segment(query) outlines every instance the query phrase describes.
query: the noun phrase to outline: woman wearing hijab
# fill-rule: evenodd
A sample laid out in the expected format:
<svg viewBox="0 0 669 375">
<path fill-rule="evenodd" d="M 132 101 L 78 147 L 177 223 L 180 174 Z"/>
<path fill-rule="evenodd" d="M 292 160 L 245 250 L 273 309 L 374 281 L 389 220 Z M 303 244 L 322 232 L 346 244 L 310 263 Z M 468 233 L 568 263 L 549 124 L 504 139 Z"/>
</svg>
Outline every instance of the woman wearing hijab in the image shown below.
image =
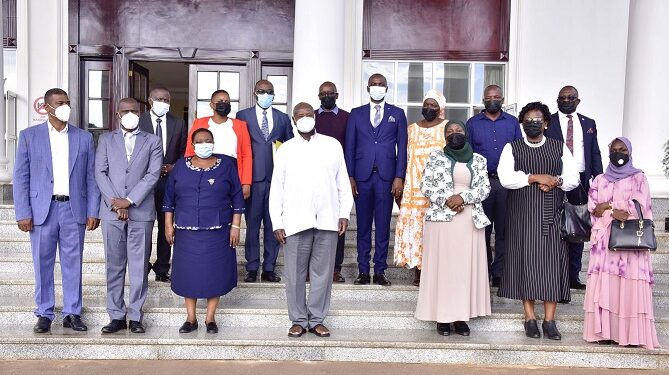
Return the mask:
<svg viewBox="0 0 669 375">
<path fill-rule="evenodd" d="M 651 350 L 659 346 L 654 320 L 652 288 L 654 284 L 651 256 L 648 250 L 632 251 L 611 251 L 608 246 L 612 220 L 638 219 L 636 210 L 633 200 L 637 200 L 640 204 L 644 218 L 652 220 L 651 198 L 645 173 L 633 166 L 632 157 L 632 146 L 628 138 L 618 137 L 609 146 L 610 162 L 605 173 L 595 178 L 590 189 L 588 206 L 592 216 L 591 251 L 589 260 L 587 282 L 584 304 L 585 316 L 583 337 L 586 341 L 604 344 L 638 345 Z"/>
<path fill-rule="evenodd" d="M 486 160 L 483 156 L 474 153 L 466 137 L 466 127 L 461 121 L 450 121 L 446 126 L 445 132 L 446 146 L 441 150 L 435 150 L 429 156 L 421 184 L 421 191 L 430 203 L 426 211 L 423 235 L 423 253 L 419 295 L 415 315 L 418 320 L 437 321 L 437 332 L 447 337 L 451 331 L 450 323 L 454 323 L 454 329 L 457 334 L 469 336 L 470 330 L 466 322 L 472 318 L 491 314 L 485 236 L 484 228 L 491 223 L 484 214 L 481 202 L 487 197 L 490 191 Z"/>
<path fill-rule="evenodd" d="M 408 126 L 408 161 L 405 181 L 395 233 L 394 261 L 397 265 L 415 269 L 413 285 L 418 286 L 420 282 L 420 274 L 423 246 L 423 225 L 425 212 L 429 205 L 428 201 L 419 189 L 427 159 L 432 151 L 442 149 L 445 145 L 444 132 L 446 124 L 444 113 L 446 99 L 442 93 L 436 90 L 429 90 L 425 96 L 422 111 L 423 119 Z"/>
</svg>

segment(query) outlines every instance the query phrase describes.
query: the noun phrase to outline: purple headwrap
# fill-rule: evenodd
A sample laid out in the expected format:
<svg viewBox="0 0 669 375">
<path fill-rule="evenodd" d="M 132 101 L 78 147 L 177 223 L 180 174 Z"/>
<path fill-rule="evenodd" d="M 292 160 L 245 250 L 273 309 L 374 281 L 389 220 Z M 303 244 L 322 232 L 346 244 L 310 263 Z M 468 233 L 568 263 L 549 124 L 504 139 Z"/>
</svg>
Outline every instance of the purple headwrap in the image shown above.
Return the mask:
<svg viewBox="0 0 669 375">
<path fill-rule="evenodd" d="M 611 182 L 616 182 L 625 178 L 629 177 L 638 173 L 642 173 L 643 171 L 634 167 L 633 165 L 632 152 L 632 147 L 631 143 L 628 138 L 622 137 L 616 137 L 609 146 L 609 150 L 611 145 L 615 140 L 619 140 L 623 142 L 626 146 L 629 152 L 629 161 L 623 166 L 617 166 L 611 163 L 610 162 L 604 174 L 606 179 Z"/>
</svg>

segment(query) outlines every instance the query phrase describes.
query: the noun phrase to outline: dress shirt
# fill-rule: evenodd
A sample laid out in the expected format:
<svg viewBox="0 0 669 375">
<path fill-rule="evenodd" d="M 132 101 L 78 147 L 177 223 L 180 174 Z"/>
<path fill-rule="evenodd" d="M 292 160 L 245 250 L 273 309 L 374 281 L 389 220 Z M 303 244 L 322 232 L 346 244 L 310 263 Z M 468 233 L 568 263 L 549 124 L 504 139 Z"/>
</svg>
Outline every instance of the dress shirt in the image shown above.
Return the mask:
<svg viewBox="0 0 669 375">
<path fill-rule="evenodd" d="M 584 148 L 583 131 L 577 112 L 572 112 L 573 130 L 573 148 L 574 152 L 573 155 L 579 172 L 584 172 L 585 170 Z M 558 111 L 558 115 L 565 144 L 567 139 L 567 133 L 568 121 L 567 114 Z"/>
<path fill-rule="evenodd" d="M 517 118 L 505 112 L 501 112 L 500 116 L 494 121 L 489 119 L 484 112 L 480 112 L 468 120 L 466 124 L 467 126 L 468 140 L 472 147 L 473 151 L 485 157 L 487 161 L 487 167 L 489 172 L 494 172 L 497 170 L 500 156 L 506 144 L 510 143 L 523 137 L 520 129 L 520 125 Z"/>
<path fill-rule="evenodd" d="M 506 189 L 518 189 L 529 186 L 529 174 L 523 171 L 515 171 L 515 162 L 511 145 L 507 144 L 504 148 L 500 157 L 498 169 L 497 168 L 500 182 Z M 563 168 L 560 177 L 564 180 L 560 188 L 564 191 L 570 191 L 577 187 L 580 182 L 580 178 L 575 161 L 566 145 L 563 145 L 563 153 L 562 158 Z M 528 146 L 536 148 L 544 145 L 546 141 L 546 136 L 539 143 L 535 144 L 531 143 L 524 138 L 523 140 Z"/>
<path fill-rule="evenodd" d="M 276 152 L 274 162 L 274 171 L 270 190 L 269 205 L 270 216 L 274 230 L 284 229 L 288 236 L 313 228 L 321 230 L 337 231 L 340 218 L 349 219 L 353 201 L 351 189 L 342 148 L 338 141 L 331 137 L 318 134 L 314 134 L 308 142 L 299 135 L 284 143 Z"/>
<path fill-rule="evenodd" d="M 262 132 L 262 129 L 263 111 L 266 111 L 266 113 L 268 124 L 269 134 L 271 134 L 273 129 L 273 107 L 271 106 L 266 109 L 264 109 L 258 105 L 257 105 L 255 106 L 257 119 L 259 128 L 260 128 Z"/>
<path fill-rule="evenodd" d="M 216 154 L 221 154 L 237 158 L 237 136 L 233 129 L 233 124 L 232 120 L 228 118 L 224 123 L 218 124 L 211 117 L 208 122 L 210 131 L 212 132 L 214 140 L 214 147 L 213 152 Z"/>
<path fill-rule="evenodd" d="M 136 135 L 140 132 L 139 128 L 136 129 L 132 131 L 126 131 L 122 129 L 125 144 L 127 160 L 130 161 L 131 156 L 132 156 L 132 152 L 134 152 L 134 148 L 136 139 Z M 130 148 L 131 152 L 131 153 L 127 153 L 127 152 Z"/>
<path fill-rule="evenodd" d="M 322 106 L 317 110 L 318 114 L 320 114 L 324 112 L 332 112 L 336 115 L 338 114 L 339 110 L 338 106 L 336 104 L 331 110 L 327 110 L 322 107 Z"/>
<path fill-rule="evenodd" d="M 167 148 L 167 115 L 165 115 L 161 117 L 162 123 L 161 121 L 162 139 L 162 146 L 163 156 L 165 156 Z M 152 122 L 153 130 L 153 134 L 156 135 L 156 130 L 157 124 L 156 119 L 159 117 L 152 112 L 154 111 L 150 111 L 150 114 Z"/>
<path fill-rule="evenodd" d="M 379 103 L 374 103 L 370 101 L 370 123 L 373 127 L 374 123 L 374 119 L 376 114 L 376 105 L 380 105 L 380 114 L 381 122 L 383 121 L 384 113 L 385 100 L 384 100 Z"/>
<path fill-rule="evenodd" d="M 52 158 L 53 186 L 53 195 L 64 195 L 69 196 L 69 143 L 68 134 L 69 124 L 66 125 L 64 129 L 60 131 L 56 130 L 49 120 L 49 139 Z"/>
</svg>

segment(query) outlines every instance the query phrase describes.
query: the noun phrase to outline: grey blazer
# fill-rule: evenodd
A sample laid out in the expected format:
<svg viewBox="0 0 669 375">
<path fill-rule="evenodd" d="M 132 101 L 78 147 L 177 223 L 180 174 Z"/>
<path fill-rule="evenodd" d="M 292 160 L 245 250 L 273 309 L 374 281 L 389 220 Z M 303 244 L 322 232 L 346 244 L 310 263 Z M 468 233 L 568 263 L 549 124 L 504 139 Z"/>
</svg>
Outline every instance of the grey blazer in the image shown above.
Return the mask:
<svg viewBox="0 0 669 375">
<path fill-rule="evenodd" d="M 163 158 L 161 138 L 140 130 L 136 136 L 135 145 L 130 160 L 126 158 L 125 144 L 122 129 L 117 129 L 111 132 L 103 134 L 99 140 L 95 162 L 95 178 L 101 193 L 100 220 L 117 220 L 117 214 L 111 210 L 111 200 L 115 197 L 128 198 L 135 204 L 129 208 L 129 219 L 135 221 L 155 221 L 156 215 L 154 196 L 154 187 L 159 178 Z"/>
</svg>

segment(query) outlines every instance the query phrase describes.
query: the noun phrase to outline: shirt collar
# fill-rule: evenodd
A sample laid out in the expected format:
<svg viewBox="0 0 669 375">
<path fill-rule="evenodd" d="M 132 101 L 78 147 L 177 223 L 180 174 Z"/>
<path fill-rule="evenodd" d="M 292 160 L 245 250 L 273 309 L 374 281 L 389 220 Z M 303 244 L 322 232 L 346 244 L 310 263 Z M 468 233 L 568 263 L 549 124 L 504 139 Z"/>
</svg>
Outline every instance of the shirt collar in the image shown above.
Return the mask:
<svg viewBox="0 0 669 375">
<path fill-rule="evenodd" d="M 302 142 L 307 143 L 311 142 L 320 137 L 315 129 L 314 130 L 314 134 L 308 141 L 301 136 L 298 132 L 294 138 L 295 138 Z"/>
<path fill-rule="evenodd" d="M 156 122 L 156 119 L 161 118 L 161 120 L 165 120 L 166 119 L 166 115 L 161 116 L 163 117 L 158 117 L 150 108 L 149 111 L 153 124 L 154 123 Z"/>
<path fill-rule="evenodd" d="M 484 119 L 491 120 L 485 115 L 485 111 L 480 111 L 476 116 L 480 119 Z M 506 112 L 505 111 L 501 111 L 501 113 L 497 120 L 503 119 L 507 119 L 509 118 Z"/>
<path fill-rule="evenodd" d="M 328 111 L 321 106 L 317 111 L 318 114 L 320 114 L 324 112 L 331 112 L 337 115 L 339 111 L 339 109 L 337 105 L 335 105 L 332 109 Z"/>
<path fill-rule="evenodd" d="M 127 131 L 121 128 L 120 128 L 122 132 L 124 137 L 127 136 L 134 136 L 138 134 L 140 130 L 139 127 L 131 131 Z"/>
<path fill-rule="evenodd" d="M 261 114 L 262 114 L 263 111 L 267 111 L 267 113 L 272 113 L 272 105 L 265 109 L 256 104 L 256 113 Z"/>
<path fill-rule="evenodd" d="M 381 109 L 384 109 L 385 105 L 385 99 L 379 103 L 374 103 L 370 101 L 370 109 L 372 109 L 373 110 L 376 105 L 380 105 Z"/>
<path fill-rule="evenodd" d="M 49 132 L 54 132 L 64 134 L 62 133 L 67 133 L 69 129 L 69 123 L 66 123 L 66 125 L 63 130 L 59 131 L 57 130 L 51 122 L 50 120 L 48 121 L 49 127 Z"/>
<path fill-rule="evenodd" d="M 558 111 L 558 115 L 560 119 L 567 119 L 567 117 L 568 115 L 563 113 L 560 111 Z M 572 118 L 576 118 L 577 116 L 576 112 L 574 112 L 570 114 L 572 117 Z"/>
</svg>

